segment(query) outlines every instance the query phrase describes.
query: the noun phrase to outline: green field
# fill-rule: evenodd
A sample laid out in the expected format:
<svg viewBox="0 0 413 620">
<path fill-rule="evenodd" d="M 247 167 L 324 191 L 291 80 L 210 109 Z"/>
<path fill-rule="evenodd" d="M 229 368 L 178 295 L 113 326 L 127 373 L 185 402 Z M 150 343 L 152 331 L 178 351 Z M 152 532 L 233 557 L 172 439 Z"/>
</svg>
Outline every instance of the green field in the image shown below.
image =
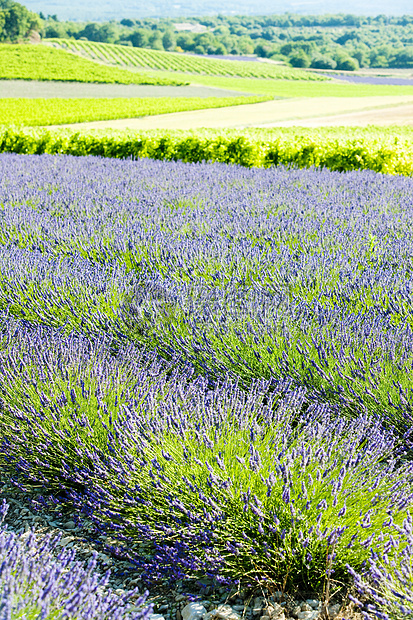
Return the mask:
<svg viewBox="0 0 413 620">
<path fill-rule="evenodd" d="M 176 85 L 188 83 L 188 79 L 170 78 L 163 76 L 153 76 L 146 73 L 133 72 L 103 65 L 84 58 L 79 57 L 63 50 L 41 45 L 14 45 L 0 44 L 0 79 L 49 80 L 81 82 L 164 85 Z"/>
<path fill-rule="evenodd" d="M 124 67 L 129 67 L 195 74 L 200 74 L 231 77 L 285 79 L 289 80 L 322 81 L 327 79 L 321 75 L 271 63 L 209 59 L 190 55 L 140 48 L 135 48 L 112 44 L 60 39 L 48 39 L 46 42 L 56 47 L 76 53 L 96 61 Z"/>
<path fill-rule="evenodd" d="M 179 98 L 173 97 L 151 98 L 72 98 L 68 99 L 56 98 L 17 99 L 9 98 L 0 99 L 0 124 L 10 124 L 31 126 L 76 123 L 91 121 L 131 118 L 175 112 L 216 108 L 254 103 L 265 101 L 266 97 L 229 97 L 225 98 L 213 97 L 202 98 L 194 97 Z"/>
</svg>

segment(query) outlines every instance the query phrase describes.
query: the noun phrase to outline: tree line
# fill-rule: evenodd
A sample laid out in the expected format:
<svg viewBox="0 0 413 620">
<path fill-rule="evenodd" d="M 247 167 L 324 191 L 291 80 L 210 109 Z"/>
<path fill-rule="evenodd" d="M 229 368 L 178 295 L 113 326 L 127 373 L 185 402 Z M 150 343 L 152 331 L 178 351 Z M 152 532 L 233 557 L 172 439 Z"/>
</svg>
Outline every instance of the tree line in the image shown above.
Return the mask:
<svg viewBox="0 0 413 620">
<path fill-rule="evenodd" d="M 193 30 L 180 30 L 176 19 L 124 19 L 119 22 L 95 23 L 59 22 L 54 16 L 44 20 L 43 33 L 45 37 L 73 38 L 170 51 L 187 52 L 204 55 L 251 55 L 285 61 L 295 67 L 323 69 L 354 70 L 365 67 L 413 67 L 413 16 L 392 17 L 381 15 L 374 17 L 365 17 L 345 14 L 313 16 L 287 14 L 271 16 L 219 16 L 204 18 L 185 19 L 187 27 L 192 26 Z"/>
<path fill-rule="evenodd" d="M 129 46 L 206 55 L 250 55 L 284 61 L 295 67 L 322 69 L 354 70 L 366 67 L 383 68 L 388 67 L 413 68 L 413 15 L 366 17 L 348 14 L 306 16 L 293 14 L 258 16 L 232 16 L 222 15 L 198 18 L 186 18 L 184 24 L 175 19 L 125 19 L 107 22 L 85 22 L 59 21 L 56 15 L 34 14 L 13 0 L 0 0 L 0 40 L 13 42 L 28 36 L 31 31 L 39 32 L 43 38 L 68 38 L 118 44 Z"/>
</svg>

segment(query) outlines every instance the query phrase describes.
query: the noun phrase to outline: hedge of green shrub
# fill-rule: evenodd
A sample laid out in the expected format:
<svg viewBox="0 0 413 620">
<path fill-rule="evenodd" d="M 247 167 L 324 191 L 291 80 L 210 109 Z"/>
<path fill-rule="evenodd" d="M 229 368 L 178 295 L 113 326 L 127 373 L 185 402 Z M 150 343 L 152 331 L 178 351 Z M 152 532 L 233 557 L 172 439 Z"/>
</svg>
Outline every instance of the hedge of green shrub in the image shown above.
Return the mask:
<svg viewBox="0 0 413 620">
<path fill-rule="evenodd" d="M 237 164 L 249 167 L 267 167 L 280 164 L 301 167 L 326 167 L 332 170 L 343 171 L 358 169 L 370 169 L 377 172 L 411 176 L 413 172 L 413 133 L 400 128 L 399 135 L 373 128 L 368 131 L 347 131 L 347 127 L 339 131 L 283 130 L 205 131 L 175 131 L 165 130 L 122 133 L 108 132 L 81 133 L 68 130 L 51 131 L 8 127 L 0 131 L 0 152 L 30 153 L 35 154 L 50 153 L 70 154 L 80 156 L 91 155 L 116 158 L 137 158 L 146 157 L 163 160 L 178 160 L 186 162 L 210 161 Z"/>
</svg>

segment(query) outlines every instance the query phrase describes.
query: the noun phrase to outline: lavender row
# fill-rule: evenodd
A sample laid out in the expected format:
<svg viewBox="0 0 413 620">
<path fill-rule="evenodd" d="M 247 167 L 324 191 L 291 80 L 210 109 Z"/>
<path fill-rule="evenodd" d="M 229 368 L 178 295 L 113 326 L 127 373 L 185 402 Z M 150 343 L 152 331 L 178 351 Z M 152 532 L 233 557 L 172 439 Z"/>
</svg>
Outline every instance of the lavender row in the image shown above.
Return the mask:
<svg viewBox="0 0 413 620">
<path fill-rule="evenodd" d="M 130 341 L 157 349 L 166 358 L 182 356 L 200 372 L 219 379 L 227 375 L 247 386 L 257 378 L 286 377 L 314 392 L 317 399 L 336 404 L 342 414 L 378 413 L 404 437 L 412 429 L 412 349 L 411 311 L 412 179 L 380 175 L 368 171 L 343 174 L 322 170 L 250 170 L 222 165 L 189 165 L 142 160 L 137 162 L 66 157 L 1 155 L 1 205 L 0 306 L 31 322 L 96 337 L 105 332 L 121 346 Z"/>
<path fill-rule="evenodd" d="M 9 508 L 4 499 L 0 509 L 0 617 L 5 620 L 13 618 L 56 620 L 61 618 L 81 620 L 148 620 L 153 608 L 144 605 L 146 596 L 142 596 L 131 605 L 128 600 L 137 593 L 132 591 L 126 595 L 119 596 L 107 588 L 108 574 L 102 577 L 96 571 L 96 558 L 92 559 L 86 568 L 76 559 L 74 550 L 58 549 L 59 538 L 45 537 L 37 540 L 32 530 L 20 536 L 8 531 L 1 523 Z"/>
<path fill-rule="evenodd" d="M 67 501 L 76 510 L 78 523 L 93 522 L 95 538 L 107 540 L 105 550 L 134 564 L 137 575 L 149 584 L 172 579 L 211 577 L 222 583 L 271 581 L 280 584 L 288 574 L 288 584 L 321 589 L 327 570 L 338 580 L 348 580 L 348 566 L 360 571 L 371 547 L 397 557 L 391 544 L 412 505 L 413 465 L 405 460 L 397 438 L 375 418 L 362 413 L 350 422 L 325 405 L 308 402 L 306 389 L 296 389 L 291 381 L 256 381 L 248 391 L 229 381 L 212 386 L 189 367 L 185 371 L 131 345 L 113 354 L 109 340 L 91 340 L 17 322 L 6 315 L 2 319 L 0 365 L 1 378 L 0 464 L 22 488 L 43 487 L 44 500 Z"/>
<path fill-rule="evenodd" d="M 352 600 L 361 611 L 365 620 L 371 620 L 377 618 L 381 620 L 387 620 L 405 618 L 413 613 L 413 568 L 412 564 L 413 552 L 413 537 L 412 518 L 410 514 L 399 529 L 399 536 L 391 541 L 391 548 L 397 550 L 399 557 L 399 563 L 394 563 L 388 553 L 383 553 L 377 550 L 371 550 L 371 555 L 368 565 L 368 569 L 359 574 L 349 565 L 349 572 L 353 576 L 358 597 L 351 596 Z"/>
</svg>

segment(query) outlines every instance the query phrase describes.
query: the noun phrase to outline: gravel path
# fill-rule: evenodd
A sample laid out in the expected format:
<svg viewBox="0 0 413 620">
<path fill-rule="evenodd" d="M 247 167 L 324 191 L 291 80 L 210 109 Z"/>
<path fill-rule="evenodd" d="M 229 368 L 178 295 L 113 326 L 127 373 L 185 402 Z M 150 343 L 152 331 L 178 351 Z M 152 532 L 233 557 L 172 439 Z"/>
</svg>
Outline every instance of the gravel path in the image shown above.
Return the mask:
<svg viewBox="0 0 413 620">
<path fill-rule="evenodd" d="M 232 96 L 236 97 L 249 94 L 234 91 L 196 85 L 186 86 L 156 86 L 144 85 L 102 84 L 71 82 L 12 80 L 0 80 L 0 98 L 8 97 L 13 98 L 98 98 L 161 97 L 228 97 Z"/>
</svg>

